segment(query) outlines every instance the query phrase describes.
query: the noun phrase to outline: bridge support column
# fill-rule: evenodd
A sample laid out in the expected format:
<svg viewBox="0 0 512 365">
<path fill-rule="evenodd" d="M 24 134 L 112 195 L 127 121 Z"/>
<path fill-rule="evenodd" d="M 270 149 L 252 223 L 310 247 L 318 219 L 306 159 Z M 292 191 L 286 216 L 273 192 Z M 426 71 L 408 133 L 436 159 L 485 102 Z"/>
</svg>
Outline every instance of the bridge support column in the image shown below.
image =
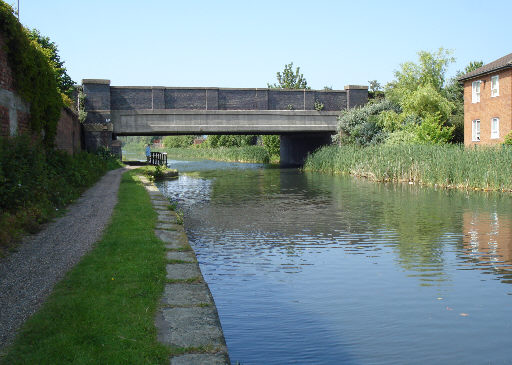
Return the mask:
<svg viewBox="0 0 512 365">
<path fill-rule="evenodd" d="M 298 133 L 296 134 L 286 134 L 280 136 L 280 165 L 283 167 L 299 167 L 303 165 L 308 155 L 321 147 L 331 143 L 331 133 Z"/>
</svg>

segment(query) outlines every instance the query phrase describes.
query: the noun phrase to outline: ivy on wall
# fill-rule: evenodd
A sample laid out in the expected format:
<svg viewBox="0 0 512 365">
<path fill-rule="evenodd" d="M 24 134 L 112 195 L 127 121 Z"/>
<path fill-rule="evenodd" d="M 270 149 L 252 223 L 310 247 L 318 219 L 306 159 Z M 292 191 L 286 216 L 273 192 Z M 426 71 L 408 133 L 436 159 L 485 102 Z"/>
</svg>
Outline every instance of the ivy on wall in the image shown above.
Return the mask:
<svg viewBox="0 0 512 365">
<path fill-rule="evenodd" d="M 45 144 L 49 146 L 53 145 L 61 110 L 63 103 L 61 95 L 58 89 L 55 72 L 41 48 L 36 42 L 29 39 L 28 32 L 18 21 L 11 6 L 0 0 L 0 35 L 4 41 L 4 50 L 7 54 L 9 65 L 13 71 L 16 92 L 26 101 L 30 103 L 30 126 L 32 131 L 37 134 L 43 134 Z"/>
</svg>

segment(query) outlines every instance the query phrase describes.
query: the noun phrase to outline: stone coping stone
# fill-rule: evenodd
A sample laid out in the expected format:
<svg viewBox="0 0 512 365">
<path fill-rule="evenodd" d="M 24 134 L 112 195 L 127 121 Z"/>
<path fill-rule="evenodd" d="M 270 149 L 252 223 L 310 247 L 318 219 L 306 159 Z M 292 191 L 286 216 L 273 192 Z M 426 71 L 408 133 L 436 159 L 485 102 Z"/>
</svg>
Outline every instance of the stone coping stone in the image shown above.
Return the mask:
<svg viewBox="0 0 512 365">
<path fill-rule="evenodd" d="M 158 340 L 167 345 L 182 347 L 189 347 L 212 346 L 223 351 L 227 350 L 216 308 L 212 307 L 177 307 L 175 308 L 163 308 L 158 312 L 156 320 L 156 325 L 158 332 Z"/>
<path fill-rule="evenodd" d="M 170 365 L 192 365 L 190 364 L 199 365 L 229 365 L 230 363 L 227 353 L 218 353 L 216 354 L 187 354 L 174 357 L 170 360 Z"/>
<path fill-rule="evenodd" d="M 173 223 L 157 222 L 156 227 L 157 230 L 166 230 L 177 231 L 180 227 L 180 225 Z"/>
<path fill-rule="evenodd" d="M 166 243 L 173 244 L 177 244 L 178 246 L 179 247 L 188 244 L 188 240 L 184 231 L 180 230 L 155 230 L 155 235 L 164 242 Z"/>
<path fill-rule="evenodd" d="M 197 261 L 195 254 L 191 251 L 167 251 L 166 256 L 168 260 L 179 260 L 194 263 Z"/>
<path fill-rule="evenodd" d="M 167 279 L 178 280 L 202 278 L 201 272 L 197 263 L 185 263 L 181 264 L 167 264 L 166 267 L 167 274 L 166 277 Z"/>
<path fill-rule="evenodd" d="M 204 283 L 191 284 L 179 283 L 175 283 L 171 284 L 166 284 L 164 291 L 164 295 L 161 303 L 172 306 L 196 306 L 202 304 L 213 304 L 212 298 L 209 292 L 208 286 Z"/>
<path fill-rule="evenodd" d="M 158 200 L 152 200 L 151 202 L 154 207 L 163 207 L 167 208 L 170 204 L 168 201 Z"/>
<path fill-rule="evenodd" d="M 167 214 L 163 212 L 159 214 L 158 215 L 157 222 L 160 223 L 168 223 L 176 225 L 177 219 L 175 215 L 173 215 Z"/>
</svg>

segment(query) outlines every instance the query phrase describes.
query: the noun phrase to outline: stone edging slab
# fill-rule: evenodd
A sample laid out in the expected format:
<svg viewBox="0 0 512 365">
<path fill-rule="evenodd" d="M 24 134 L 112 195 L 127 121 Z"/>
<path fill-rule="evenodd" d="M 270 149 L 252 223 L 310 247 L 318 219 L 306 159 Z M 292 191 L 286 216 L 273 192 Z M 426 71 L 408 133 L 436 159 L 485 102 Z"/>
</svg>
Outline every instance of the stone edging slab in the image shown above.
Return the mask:
<svg viewBox="0 0 512 365">
<path fill-rule="evenodd" d="M 150 196 L 153 207 L 159 215 L 155 233 L 166 245 L 168 263 L 166 267 L 167 275 L 167 280 L 160 306 L 156 313 L 155 323 L 158 333 L 158 340 L 165 345 L 189 349 L 186 354 L 175 356 L 170 359 L 170 365 L 187 364 L 230 364 L 227 348 L 214 300 L 200 270 L 195 253 L 189 243 L 183 225 L 177 224 L 176 213 L 168 209 L 169 202 L 152 182 L 143 176 L 139 176 Z"/>
</svg>

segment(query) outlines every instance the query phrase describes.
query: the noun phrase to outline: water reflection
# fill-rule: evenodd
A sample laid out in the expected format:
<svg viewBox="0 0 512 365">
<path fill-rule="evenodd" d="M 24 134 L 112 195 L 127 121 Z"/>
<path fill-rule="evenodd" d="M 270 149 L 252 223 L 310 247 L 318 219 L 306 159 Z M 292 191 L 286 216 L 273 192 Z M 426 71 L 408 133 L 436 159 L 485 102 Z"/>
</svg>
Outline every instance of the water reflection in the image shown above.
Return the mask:
<svg viewBox="0 0 512 365">
<path fill-rule="evenodd" d="M 512 215 L 509 196 L 433 189 L 409 185 L 377 184 L 350 178 L 304 173 L 293 170 L 263 169 L 261 165 L 225 164 L 198 161 L 177 167 L 183 172 L 179 179 L 163 183 L 160 187 L 165 194 L 179 201 L 186 214 L 186 228 L 218 307 L 232 358 L 247 363 L 334 363 L 343 359 L 348 363 L 391 363 L 410 363 L 412 358 L 419 359 L 416 363 L 471 363 L 512 358 L 506 334 L 512 326 L 510 287 L 502 283 L 512 283 Z M 489 341 L 477 342 L 476 338 L 495 338 L 499 333 L 504 337 L 491 345 Z M 461 327 L 460 317 L 471 316 L 467 325 Z M 473 341 L 462 335 L 462 330 L 476 335 Z M 261 348 L 274 349 L 262 358 Z M 479 348 L 479 355 L 469 354 Z"/>
</svg>

